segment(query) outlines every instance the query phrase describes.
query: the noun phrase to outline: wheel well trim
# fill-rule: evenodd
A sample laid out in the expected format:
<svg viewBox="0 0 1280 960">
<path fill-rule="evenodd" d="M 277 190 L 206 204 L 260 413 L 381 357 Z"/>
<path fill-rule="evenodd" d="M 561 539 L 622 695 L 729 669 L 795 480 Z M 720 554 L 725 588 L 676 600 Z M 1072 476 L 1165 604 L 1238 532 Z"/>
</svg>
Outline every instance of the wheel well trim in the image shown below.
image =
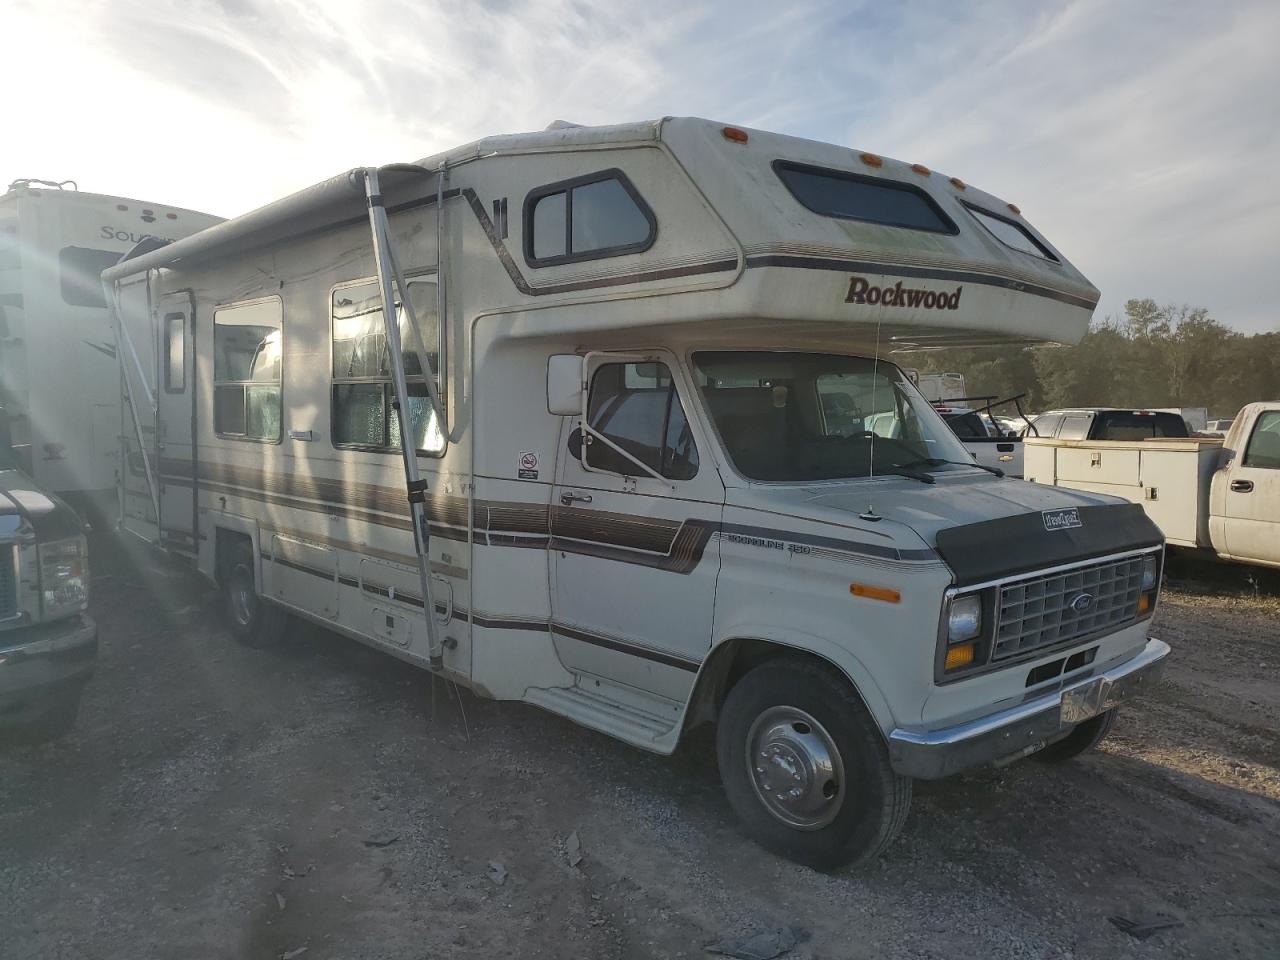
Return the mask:
<svg viewBox="0 0 1280 960">
<path fill-rule="evenodd" d="M 693 725 L 708 717 L 708 704 L 712 718 L 719 709 L 714 700 L 717 686 L 728 674 L 743 642 L 761 643 L 811 656 L 828 664 L 848 681 L 871 714 L 883 736 L 895 728 L 895 719 L 887 699 L 867 667 L 848 649 L 821 636 L 791 629 L 782 629 L 765 625 L 741 624 L 715 642 L 701 664 L 678 725 L 681 736 Z"/>
</svg>

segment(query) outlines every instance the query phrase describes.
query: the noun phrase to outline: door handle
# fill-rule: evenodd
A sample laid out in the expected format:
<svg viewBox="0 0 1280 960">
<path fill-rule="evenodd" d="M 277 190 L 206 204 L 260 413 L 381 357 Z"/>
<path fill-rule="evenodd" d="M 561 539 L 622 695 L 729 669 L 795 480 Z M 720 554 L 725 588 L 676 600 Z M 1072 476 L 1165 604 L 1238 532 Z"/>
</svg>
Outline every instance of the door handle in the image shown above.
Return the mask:
<svg viewBox="0 0 1280 960">
<path fill-rule="evenodd" d="M 1253 491 L 1254 486 L 1253 482 L 1248 480 L 1233 480 L 1230 484 L 1230 491 L 1245 493 Z"/>
<path fill-rule="evenodd" d="M 576 502 L 581 503 L 592 503 L 592 495 L 569 491 L 560 494 L 560 500 L 563 505 L 568 506 Z"/>
<path fill-rule="evenodd" d="M 997 443 L 996 448 L 999 453 L 1010 453 L 1014 451 L 1014 443 Z"/>
</svg>

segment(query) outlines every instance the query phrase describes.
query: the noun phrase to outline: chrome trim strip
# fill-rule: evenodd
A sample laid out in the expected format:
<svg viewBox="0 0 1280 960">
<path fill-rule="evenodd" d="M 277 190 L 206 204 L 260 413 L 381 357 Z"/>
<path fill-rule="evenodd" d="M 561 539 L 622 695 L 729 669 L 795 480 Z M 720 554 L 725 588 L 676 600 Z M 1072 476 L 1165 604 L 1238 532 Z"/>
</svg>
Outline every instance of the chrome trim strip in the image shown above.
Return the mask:
<svg viewBox="0 0 1280 960">
<path fill-rule="evenodd" d="M 1094 557 L 1083 560 L 1051 567 L 1037 569 L 963 587 L 950 587 L 947 592 L 948 596 L 980 590 L 995 586 L 1001 586 L 1023 580 L 1048 576 L 1061 572 L 1086 566 L 1120 560 L 1147 554 L 1158 554 L 1164 550 L 1164 544 L 1161 545 Z"/>
<path fill-rule="evenodd" d="M 1135 695 L 1142 688 L 1158 680 L 1171 647 L 1159 640 L 1151 637 L 1137 655 L 1094 676 L 1084 678 L 1049 693 L 977 719 L 934 730 L 893 729 L 888 738 L 891 763 L 897 773 L 923 779 L 936 779 L 1007 757 L 1034 752 L 1069 730 L 1074 724 L 1113 707 Z M 1081 704 L 1088 706 L 1082 715 Z"/>
</svg>

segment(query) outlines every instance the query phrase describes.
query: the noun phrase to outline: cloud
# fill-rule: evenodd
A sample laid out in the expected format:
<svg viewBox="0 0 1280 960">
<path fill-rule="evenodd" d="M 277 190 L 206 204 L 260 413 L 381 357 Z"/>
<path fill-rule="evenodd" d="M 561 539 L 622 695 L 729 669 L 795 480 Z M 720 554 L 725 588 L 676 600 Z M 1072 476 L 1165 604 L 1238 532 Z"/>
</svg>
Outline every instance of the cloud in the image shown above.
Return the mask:
<svg viewBox="0 0 1280 960">
<path fill-rule="evenodd" d="M 985 0 L 962 4 L 748 0 L 739 4 L 660 0 L 626 5 L 607 0 L 224 0 L 22 0 L 7 21 L 13 42 L 0 64 L 3 87 L 41 93 L 10 99 L 11 129 L 40 132 L 0 143 L 0 175 L 78 177 L 84 187 L 236 214 L 356 164 L 417 158 L 485 135 L 543 128 L 552 119 L 605 123 L 691 113 L 874 150 L 960 176 L 1013 201 L 1104 291 L 1102 311 L 1115 312 L 1130 295 L 1208 305 L 1219 318 L 1245 329 L 1275 328 L 1271 289 L 1280 231 L 1280 136 L 1273 118 L 1280 63 L 1270 49 L 1280 32 L 1280 4 L 1245 1 L 1229 5 L 1091 0 L 1046 4 Z"/>
</svg>

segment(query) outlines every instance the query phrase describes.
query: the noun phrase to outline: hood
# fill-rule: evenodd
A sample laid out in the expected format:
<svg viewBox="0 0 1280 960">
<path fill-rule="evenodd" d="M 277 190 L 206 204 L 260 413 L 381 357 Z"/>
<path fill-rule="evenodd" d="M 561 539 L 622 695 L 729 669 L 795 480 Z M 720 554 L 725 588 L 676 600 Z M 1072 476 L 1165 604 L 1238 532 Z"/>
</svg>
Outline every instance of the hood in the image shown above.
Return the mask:
<svg viewBox="0 0 1280 960">
<path fill-rule="evenodd" d="M 62 500 L 43 490 L 20 470 L 2 470 L 0 474 L 0 537 L 7 539 L 34 539 L 42 542 L 78 536 L 84 532 L 84 526 L 78 515 Z"/>
<path fill-rule="evenodd" d="M 739 501 L 743 506 L 764 506 L 774 512 L 845 527 L 870 528 L 883 535 L 911 531 L 948 564 L 960 586 L 1018 573 L 1163 543 L 1163 536 L 1139 505 L 1112 497 L 983 474 L 964 473 L 956 475 L 938 474 L 935 485 L 904 478 L 796 487 L 756 487 Z M 880 521 L 865 522 L 868 513 L 881 517 Z"/>
</svg>

